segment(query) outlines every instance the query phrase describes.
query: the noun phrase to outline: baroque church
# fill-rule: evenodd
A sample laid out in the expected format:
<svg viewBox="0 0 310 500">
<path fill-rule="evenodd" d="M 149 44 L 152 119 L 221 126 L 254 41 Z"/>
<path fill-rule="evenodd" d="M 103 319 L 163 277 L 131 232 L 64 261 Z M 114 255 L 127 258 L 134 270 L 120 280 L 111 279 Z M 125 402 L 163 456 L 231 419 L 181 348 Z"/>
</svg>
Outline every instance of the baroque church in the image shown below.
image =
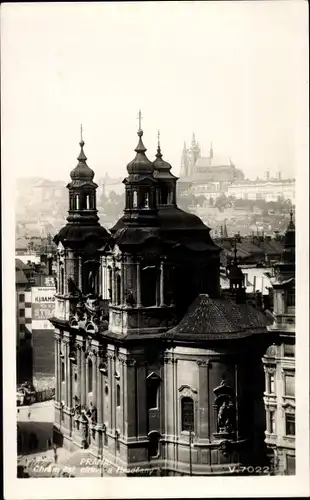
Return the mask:
<svg viewBox="0 0 310 500">
<path fill-rule="evenodd" d="M 178 209 L 176 197 L 177 178 L 171 173 L 171 165 L 163 159 L 160 142 L 153 162 L 147 157 L 140 123 L 135 158 L 126 165 L 124 214 L 109 231 L 100 225 L 97 214 L 95 173 L 88 165 L 81 139 L 77 166 L 70 173 L 71 180 L 68 184 L 69 204 L 67 223 L 56 236 L 58 266 L 55 315 L 51 320 L 55 329 L 55 371 L 56 375 L 54 441 L 73 453 L 84 453 L 107 462 L 125 475 L 155 474 L 162 476 L 203 475 L 224 475 L 248 466 L 265 466 L 268 462 L 265 442 L 266 416 L 264 402 L 265 378 L 262 359 L 270 343 L 269 318 L 258 308 L 248 302 L 245 292 L 244 277 L 235 258 L 229 272 L 230 290 L 221 291 L 219 274 L 221 249 L 212 241 L 209 228 L 196 216 Z"/>
</svg>

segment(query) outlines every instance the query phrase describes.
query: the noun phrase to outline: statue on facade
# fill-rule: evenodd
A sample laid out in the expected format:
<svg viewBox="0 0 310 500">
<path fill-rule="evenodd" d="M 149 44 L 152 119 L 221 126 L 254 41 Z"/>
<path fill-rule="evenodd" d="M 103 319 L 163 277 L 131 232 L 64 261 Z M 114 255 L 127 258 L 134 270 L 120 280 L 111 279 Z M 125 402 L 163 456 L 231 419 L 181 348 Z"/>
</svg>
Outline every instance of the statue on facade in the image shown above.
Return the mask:
<svg viewBox="0 0 310 500">
<path fill-rule="evenodd" d="M 225 380 L 222 380 L 219 386 L 213 390 L 216 397 L 214 403 L 214 407 L 217 411 L 217 416 L 218 432 L 226 434 L 233 432 L 235 424 L 234 397 L 234 393 L 232 388 L 227 384 Z"/>
<path fill-rule="evenodd" d="M 132 307 L 135 305 L 135 300 L 131 289 L 130 289 L 126 292 L 125 297 L 125 302 L 127 306 Z"/>
<path fill-rule="evenodd" d="M 218 411 L 218 422 L 219 430 L 220 432 L 229 433 L 232 431 L 232 422 L 233 424 L 232 416 L 233 418 L 232 411 L 232 404 L 228 400 L 224 400 Z"/>
</svg>

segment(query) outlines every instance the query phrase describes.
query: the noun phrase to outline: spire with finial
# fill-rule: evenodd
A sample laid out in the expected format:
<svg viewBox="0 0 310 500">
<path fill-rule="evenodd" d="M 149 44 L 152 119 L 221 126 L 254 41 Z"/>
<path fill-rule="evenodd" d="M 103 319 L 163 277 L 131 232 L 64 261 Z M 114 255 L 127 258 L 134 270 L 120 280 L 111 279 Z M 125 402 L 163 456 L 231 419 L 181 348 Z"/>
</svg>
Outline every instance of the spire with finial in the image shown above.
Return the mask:
<svg viewBox="0 0 310 500">
<path fill-rule="evenodd" d="M 139 140 L 137 147 L 135 148 L 135 152 L 137 153 L 136 157 L 127 165 L 127 170 L 129 174 L 152 174 L 154 169 L 153 164 L 146 156 L 145 153 L 147 150 L 144 145 L 142 139 L 143 133 L 141 121 L 142 121 L 142 115 L 141 110 L 139 110 L 138 117 L 138 129 L 137 133 Z"/>
<path fill-rule="evenodd" d="M 209 156 L 212 160 L 214 156 L 213 149 L 213 144 L 211 140 L 210 147 L 210 151 Z"/>
<path fill-rule="evenodd" d="M 92 182 L 95 174 L 93 170 L 86 164 L 87 158 L 83 149 L 85 144 L 83 138 L 83 128 L 81 124 L 80 129 L 80 140 L 79 144 L 81 149 L 78 158 L 78 163 L 76 167 L 71 171 L 70 176 L 72 180 L 88 181 Z"/>
<path fill-rule="evenodd" d="M 83 148 L 85 144 L 83 138 L 83 127 L 81 123 L 80 128 L 80 141 L 79 146 L 80 144 L 81 149 L 80 153 L 77 159 L 81 162 L 84 163 L 86 163 L 87 158 L 84 152 Z"/>
<path fill-rule="evenodd" d="M 158 130 L 157 136 L 158 142 L 157 149 L 156 158 L 161 159 L 162 157 L 161 149 L 160 144 L 160 131 Z"/>
<path fill-rule="evenodd" d="M 236 265 L 237 265 L 237 235 L 235 235 L 234 240 L 234 257 L 233 264 Z"/>
</svg>

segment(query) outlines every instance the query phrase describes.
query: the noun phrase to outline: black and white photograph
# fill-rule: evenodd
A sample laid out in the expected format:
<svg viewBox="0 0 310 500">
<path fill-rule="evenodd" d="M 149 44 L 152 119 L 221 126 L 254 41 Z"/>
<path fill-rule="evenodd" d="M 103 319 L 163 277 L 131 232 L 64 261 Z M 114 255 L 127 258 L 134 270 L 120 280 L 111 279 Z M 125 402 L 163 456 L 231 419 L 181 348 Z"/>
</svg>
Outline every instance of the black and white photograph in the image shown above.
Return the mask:
<svg viewBox="0 0 310 500">
<path fill-rule="evenodd" d="M 305 1 L 106 2 L 3 3 L 1 7 L 1 77 L 3 314 L 4 448 L 5 499 L 182 497 L 309 496 L 309 433 L 308 208 L 308 6 Z"/>
</svg>

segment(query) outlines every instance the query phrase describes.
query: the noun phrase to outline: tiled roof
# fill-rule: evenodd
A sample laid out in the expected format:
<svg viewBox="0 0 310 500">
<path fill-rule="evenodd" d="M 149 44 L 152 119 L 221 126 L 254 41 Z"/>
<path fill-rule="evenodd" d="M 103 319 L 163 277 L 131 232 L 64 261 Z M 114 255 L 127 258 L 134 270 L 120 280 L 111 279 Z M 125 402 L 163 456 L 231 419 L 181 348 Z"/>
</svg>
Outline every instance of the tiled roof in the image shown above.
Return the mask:
<svg viewBox="0 0 310 500">
<path fill-rule="evenodd" d="M 230 339 L 245 337 L 255 333 L 265 333 L 270 322 L 266 315 L 248 303 L 242 304 L 238 304 L 232 299 L 212 299 L 207 295 L 201 293 L 195 300 L 179 324 L 175 327 L 164 334 L 163 337 L 171 339 L 179 339 L 186 338 L 193 341 L 198 340 L 205 340 Z"/>
</svg>

